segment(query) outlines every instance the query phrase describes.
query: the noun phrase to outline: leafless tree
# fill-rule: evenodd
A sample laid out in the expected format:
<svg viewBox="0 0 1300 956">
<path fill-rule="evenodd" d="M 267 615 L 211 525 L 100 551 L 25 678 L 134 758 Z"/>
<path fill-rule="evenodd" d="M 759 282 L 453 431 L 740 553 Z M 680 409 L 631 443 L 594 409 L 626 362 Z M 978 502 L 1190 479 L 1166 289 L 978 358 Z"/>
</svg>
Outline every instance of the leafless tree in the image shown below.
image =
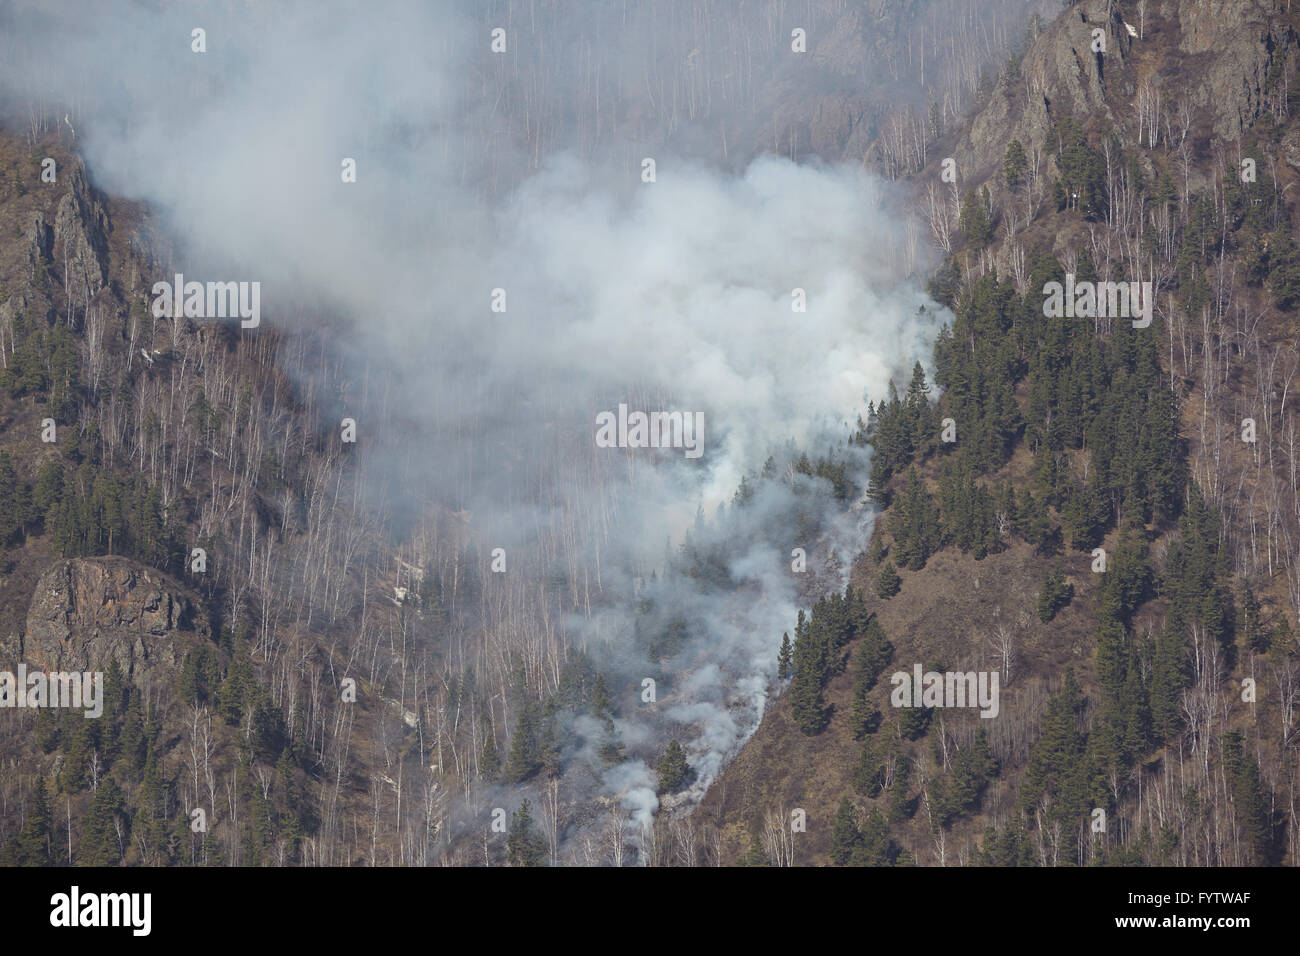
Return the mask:
<svg viewBox="0 0 1300 956">
<path fill-rule="evenodd" d="M 936 245 L 946 253 L 951 253 L 952 243 L 953 221 L 951 217 L 948 204 L 941 188 L 936 188 L 935 183 L 928 183 L 926 194 L 925 216 L 933 239 Z"/>
</svg>

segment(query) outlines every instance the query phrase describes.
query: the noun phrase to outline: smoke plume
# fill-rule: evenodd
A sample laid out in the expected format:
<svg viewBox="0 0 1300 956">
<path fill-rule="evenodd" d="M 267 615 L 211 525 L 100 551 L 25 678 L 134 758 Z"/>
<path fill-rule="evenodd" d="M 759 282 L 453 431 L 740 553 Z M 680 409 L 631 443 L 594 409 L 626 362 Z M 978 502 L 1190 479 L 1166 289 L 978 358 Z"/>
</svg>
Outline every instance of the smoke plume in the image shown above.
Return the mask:
<svg viewBox="0 0 1300 956">
<path fill-rule="evenodd" d="M 868 450 L 849 441 L 859 413 L 923 360 L 943 317 L 910 274 L 923 268 L 909 211 L 892 188 L 861 169 L 764 155 L 718 162 L 713 138 L 642 134 L 617 104 L 547 103 L 547 89 L 524 95 L 511 75 L 520 57 L 539 63 L 551 48 L 558 96 L 572 96 L 593 67 L 519 3 L 471 15 L 454 3 L 316 4 L 68 4 L 60 14 L 18 2 L 4 15 L 8 47 L 0 70 L 11 118 L 68 104 L 69 124 L 97 186 L 145 202 L 180 246 L 168 265 L 195 279 L 261 281 L 263 326 L 293 335 L 328 327 L 337 356 L 383 381 L 383 399 L 349 412 L 357 417 L 369 505 L 410 518 L 433 510 L 467 513 L 474 539 L 507 555 L 505 580 L 484 586 L 516 589 L 608 674 L 616 706 L 613 733 L 591 716 L 566 717 L 565 785 L 575 800 L 602 795 L 631 816 L 633 831 L 649 826 L 660 809 L 653 766 L 670 736 L 682 740 L 696 778 L 676 804 L 690 806 L 754 731 L 776 687 L 776 649 L 811 592 L 841 586 L 869 531 L 872 509 L 793 467 L 798 453 L 833 456 L 863 488 Z M 703 454 L 596 447 L 596 416 L 623 404 L 633 411 L 703 413 Z M 534 627 L 490 610 L 474 634 L 479 661 Z M 598 63 L 648 39 L 619 33 L 617 17 L 612 17 Z M 805 549 L 812 584 L 790 569 L 795 548 Z M 489 28 L 506 26 L 507 53 L 491 52 Z M 607 762 L 597 750 L 609 738 L 624 746 L 622 759 Z M 711 121 L 731 123 L 725 103 L 712 103 Z M 194 28 L 205 30 L 206 53 L 192 52 Z M 344 159 L 356 160 L 356 183 L 341 178 Z M 644 679 L 656 680 L 656 700 L 642 701 Z M 565 583 L 556 593 L 541 584 L 558 571 Z M 643 179 L 645 157 L 654 158 L 654 181 Z M 744 478 L 752 498 L 733 503 Z"/>
</svg>

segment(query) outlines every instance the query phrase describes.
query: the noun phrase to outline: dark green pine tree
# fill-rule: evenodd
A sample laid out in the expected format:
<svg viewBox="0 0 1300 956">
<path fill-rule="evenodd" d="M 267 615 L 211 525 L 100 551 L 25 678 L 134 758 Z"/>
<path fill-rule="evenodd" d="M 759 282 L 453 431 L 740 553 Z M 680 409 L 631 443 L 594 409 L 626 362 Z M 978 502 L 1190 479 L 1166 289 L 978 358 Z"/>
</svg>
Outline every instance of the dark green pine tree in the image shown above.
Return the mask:
<svg viewBox="0 0 1300 956">
<path fill-rule="evenodd" d="M 794 677 L 789 693 L 793 716 L 802 733 L 811 736 L 820 733 L 829 721 L 829 712 L 824 700 L 823 685 L 829 667 L 830 647 L 824 623 L 815 619 L 806 619 L 802 608 L 798 613 L 794 646 Z"/>
<path fill-rule="evenodd" d="M 1043 500 L 1035 498 L 1027 488 L 1016 509 L 1016 531 L 1028 543 L 1034 546 L 1037 553 L 1046 555 L 1052 552 L 1054 539 L 1052 525 L 1046 504 Z"/>
<path fill-rule="evenodd" d="M 543 771 L 548 778 L 555 779 L 563 773 L 561 747 L 556 725 L 556 715 L 559 710 L 559 702 L 557 696 L 551 695 L 542 707 L 538 738 L 538 757 Z"/>
<path fill-rule="evenodd" d="M 854 683 L 851 723 L 855 739 L 860 739 L 875 732 L 881 721 L 880 711 L 868 697 L 869 686 L 864 678 L 860 676 Z"/>
<path fill-rule="evenodd" d="M 832 862 L 841 866 L 848 865 L 856 853 L 860 852 L 861 835 L 856 824 L 854 809 L 848 798 L 844 797 L 841 801 L 832 824 L 830 855 Z"/>
<path fill-rule="evenodd" d="M 501 759 L 492 734 L 487 734 L 480 756 L 480 775 L 485 782 L 492 783 L 496 780 L 501 768 Z"/>
<path fill-rule="evenodd" d="M 140 784 L 135 796 L 134 830 L 137 842 L 147 848 L 145 863 L 150 860 L 149 854 L 159 855 L 164 851 L 167 841 L 168 807 L 169 796 L 167 787 L 158 771 L 155 759 L 151 753 L 146 755 Z M 167 856 L 174 862 L 189 863 L 193 843 L 188 819 L 182 814 L 179 818 L 181 825 L 176 832 L 183 838 L 177 842 L 177 850 Z M 184 858 L 178 855 L 180 846 L 186 847 Z"/>
<path fill-rule="evenodd" d="M 1032 842 L 1021 820 L 1017 819 L 1004 828 L 998 828 L 991 826 L 986 827 L 983 844 L 979 857 L 979 865 L 1001 867 L 1031 867 L 1037 864 L 1033 853 Z"/>
<path fill-rule="evenodd" d="M 904 413 L 910 448 L 913 455 L 934 440 L 932 415 L 929 400 L 930 389 L 921 363 L 916 361 L 904 401 Z"/>
<path fill-rule="evenodd" d="M 18 542 L 29 511 L 27 488 L 19 479 L 8 452 L 0 451 L 0 551 Z"/>
<path fill-rule="evenodd" d="M 49 708 L 42 708 L 37 710 L 33 732 L 36 743 L 43 753 L 49 754 L 58 746 L 62 735 L 62 728 L 59 711 Z"/>
<path fill-rule="evenodd" d="M 864 680 L 868 689 L 874 687 L 880 676 L 893 659 L 894 647 L 885 634 L 883 627 L 876 616 L 872 615 L 863 630 L 863 637 L 857 653 L 857 675 Z"/>
<path fill-rule="evenodd" d="M 972 744 L 961 749 L 952 763 L 952 770 L 948 780 L 947 796 L 951 812 L 957 814 L 977 809 L 989 782 L 998 773 L 998 764 L 991 752 L 985 730 L 981 726 Z"/>
<path fill-rule="evenodd" d="M 889 507 L 891 498 L 888 486 L 889 472 L 884 459 L 880 454 L 876 454 L 872 459 L 866 494 L 873 503 L 882 508 Z"/>
<path fill-rule="evenodd" d="M 79 714 L 72 713 L 64 716 L 63 745 L 64 760 L 57 779 L 58 788 L 66 793 L 75 793 L 85 788 L 87 782 L 87 770 L 91 755 L 96 748 L 96 735 L 99 721 L 85 719 Z"/>
<path fill-rule="evenodd" d="M 899 850 L 890 837 L 888 826 L 884 817 L 874 805 L 869 811 L 860 833 L 859 845 L 852 861 L 854 865 L 878 867 L 894 865 L 899 859 Z"/>
<path fill-rule="evenodd" d="M 793 670 L 793 651 L 788 632 L 784 632 L 782 642 L 778 656 L 778 678 L 783 681 L 790 677 Z"/>
<path fill-rule="evenodd" d="M 1235 730 L 1224 734 L 1222 740 L 1224 763 L 1230 782 L 1235 817 L 1255 865 L 1267 865 L 1272 862 L 1273 848 L 1270 801 L 1260 773 L 1258 760 L 1244 749 L 1241 733 Z"/>
<path fill-rule="evenodd" d="M 853 779 L 855 792 L 872 799 L 879 795 L 883 789 L 885 780 L 885 766 L 877 755 L 870 739 L 864 741 L 857 764 L 854 769 Z"/>
<path fill-rule="evenodd" d="M 882 718 L 878 709 L 869 698 L 869 693 L 878 681 L 879 676 L 888 665 L 893 655 L 893 647 L 885 636 L 883 629 L 875 615 L 871 615 L 868 620 L 856 656 L 855 677 L 851 723 L 856 740 L 875 732 L 879 726 Z"/>
<path fill-rule="evenodd" d="M 1152 571 L 1146 560 L 1146 544 L 1134 534 L 1126 532 L 1120 536 L 1102 583 L 1102 613 L 1120 622 L 1127 624 L 1136 610 L 1148 597 L 1153 577 Z"/>
<path fill-rule="evenodd" d="M 112 776 L 107 776 L 101 783 L 96 792 L 86 816 L 82 838 L 78 848 L 78 862 L 85 866 L 100 867 L 114 865 L 121 860 L 125 847 L 130 845 L 129 832 L 129 821 L 125 811 L 122 791 Z"/>
<path fill-rule="evenodd" d="M 757 833 L 752 833 L 748 849 L 743 859 L 743 865 L 747 867 L 765 867 L 771 865 Z"/>
<path fill-rule="evenodd" d="M 1005 481 L 1000 484 L 997 495 L 996 514 L 1001 516 L 1009 530 L 1014 530 L 1018 525 L 1017 503 L 1013 486 L 1009 481 Z"/>
<path fill-rule="evenodd" d="M 675 793 L 688 784 L 693 774 L 687 762 L 685 752 L 675 737 L 670 742 L 657 767 L 660 793 Z"/>
<path fill-rule="evenodd" d="M 857 651 L 863 674 L 870 674 L 870 685 L 875 688 L 876 682 L 893 660 L 893 648 L 878 617 L 872 614 L 863 633 L 862 647 Z"/>
<path fill-rule="evenodd" d="M 249 794 L 249 807 L 248 812 L 249 826 L 246 832 L 245 849 L 245 863 L 249 865 L 260 865 L 272 843 L 274 835 L 274 826 L 272 818 L 270 801 L 264 796 L 260 787 L 251 787 Z"/>
<path fill-rule="evenodd" d="M 1150 686 L 1150 708 L 1152 731 L 1157 742 L 1172 740 L 1181 730 L 1181 694 L 1190 682 L 1185 639 L 1185 624 L 1178 610 L 1172 607 L 1157 641 Z"/>
<path fill-rule="evenodd" d="M 1130 654 L 1125 683 L 1117 706 L 1122 717 L 1123 735 L 1123 752 L 1126 765 L 1131 766 L 1133 762 L 1149 749 L 1151 741 L 1151 718 L 1148 691 L 1143 681 L 1137 652 L 1130 641 Z"/>
<path fill-rule="evenodd" d="M 213 832 L 209 831 L 204 837 L 201 848 L 200 857 L 203 866 L 213 868 L 224 868 L 226 864 L 224 854 Z M 188 825 L 184 828 L 188 831 Z"/>
<path fill-rule="evenodd" d="M 915 468 L 909 468 L 906 487 L 900 499 L 893 507 L 890 518 L 890 529 L 896 540 L 895 551 L 899 565 L 912 570 L 920 570 L 940 545 L 941 526 L 938 508 Z"/>
<path fill-rule="evenodd" d="M 793 716 L 804 735 L 813 736 L 823 731 L 829 722 L 829 713 L 821 686 L 814 678 L 800 676 L 806 672 L 797 672 L 791 695 Z"/>
<path fill-rule="evenodd" d="M 846 603 L 845 620 L 845 630 L 851 636 L 864 634 L 874 618 L 874 614 L 869 608 L 864 591 L 851 586 L 846 587 L 845 599 Z"/>
<path fill-rule="evenodd" d="M 893 561 L 891 560 L 883 565 L 877 577 L 876 587 L 878 595 L 883 599 L 889 599 L 899 592 L 901 588 L 901 578 Z"/>
<path fill-rule="evenodd" d="M 111 767 L 119 752 L 120 719 L 125 708 L 128 694 L 121 666 L 116 658 L 111 658 L 104 672 L 102 707 L 102 718 L 100 733 L 100 755 L 105 767 Z"/>
<path fill-rule="evenodd" d="M 1165 578 L 1171 601 L 1171 610 L 1176 609 L 1188 623 L 1198 622 L 1213 639 L 1224 640 L 1228 635 L 1228 625 L 1233 615 L 1233 598 L 1227 583 L 1230 577 L 1226 553 L 1220 548 L 1220 524 L 1218 516 L 1205 503 L 1198 486 L 1194 483 L 1189 488 L 1187 508 L 1179 522 L 1179 534 L 1169 547 Z"/>
<path fill-rule="evenodd" d="M 869 557 L 872 563 L 877 565 L 884 559 L 886 552 L 886 543 L 883 534 L 877 533 L 872 536 L 871 544 L 869 550 Z"/>
<path fill-rule="evenodd" d="M 125 775 L 128 779 L 141 772 L 144 767 L 146 755 L 140 699 L 138 694 L 130 694 L 118 740 L 119 758 L 128 770 Z"/>
<path fill-rule="evenodd" d="M 64 492 L 64 469 L 62 463 L 56 460 L 45 463 L 38 474 L 32 497 L 33 520 L 41 522 L 46 530 L 52 530 Z"/>
<path fill-rule="evenodd" d="M 1074 590 L 1073 585 L 1067 583 L 1061 567 L 1058 563 L 1049 569 L 1043 581 L 1037 607 L 1038 615 L 1043 623 L 1049 623 L 1060 610 L 1067 606 L 1073 598 Z"/>
<path fill-rule="evenodd" d="M 875 454 L 873 461 L 873 475 L 877 474 L 874 466 L 879 465 L 878 475 L 881 481 L 887 481 L 898 467 L 905 463 L 911 454 L 910 437 L 907 431 L 903 405 L 892 379 L 888 384 L 888 397 L 876 407 L 875 423 L 870 441 Z"/>
<path fill-rule="evenodd" d="M 535 701 L 529 701 L 522 709 L 502 774 L 503 781 L 508 784 L 518 784 L 528 779 L 540 770 L 542 765 L 539 735 L 539 707 Z"/>
<path fill-rule="evenodd" d="M 525 799 L 512 817 L 507 836 L 507 854 L 509 865 L 516 867 L 539 867 L 546 865 L 547 847 L 545 839 L 535 831 L 532 820 L 529 801 Z"/>
<path fill-rule="evenodd" d="M 913 701 L 914 706 L 898 708 L 899 732 L 903 738 L 910 740 L 918 740 L 927 733 L 930 724 L 932 713 L 931 708 L 916 705 Z"/>
<path fill-rule="evenodd" d="M 982 187 L 979 194 L 967 190 L 961 201 L 959 227 L 970 244 L 977 249 L 982 248 L 991 240 L 993 233 L 993 220 L 989 213 L 987 187 Z"/>
<path fill-rule="evenodd" d="M 1027 168 L 1027 159 L 1022 145 L 1019 140 L 1012 140 L 1008 145 L 1004 154 L 1002 177 L 1007 189 L 1014 193 L 1018 189 Z"/>
<path fill-rule="evenodd" d="M 48 794 L 45 783 L 42 778 L 38 783 L 32 806 L 28 811 L 21 830 L 13 842 L 6 865 L 29 866 L 44 866 L 52 863 L 52 820 Z"/>
<path fill-rule="evenodd" d="M 1109 512 L 1105 501 L 1097 492 L 1094 483 L 1087 482 L 1080 484 L 1071 483 L 1063 513 L 1065 528 L 1069 534 L 1071 548 L 1081 551 L 1090 551 L 1100 543 L 1105 534 Z"/>
<path fill-rule="evenodd" d="M 895 750 L 895 771 L 889 788 L 888 811 L 888 821 L 893 824 L 897 824 L 911 817 L 915 810 L 915 801 L 911 799 L 909 783 L 911 762 L 899 757 Z"/>
<path fill-rule="evenodd" d="M 1050 700 L 1041 735 L 1031 751 L 1029 765 L 1021 790 L 1020 801 L 1021 807 L 1029 811 L 1044 793 L 1052 797 L 1051 818 L 1069 828 L 1082 819 L 1086 809 L 1088 770 L 1084 760 L 1086 740 L 1079 728 L 1083 707 L 1083 700 L 1072 668 L 1067 668 L 1063 688 Z"/>
<path fill-rule="evenodd" d="M 1122 624 L 1112 617 L 1102 614 L 1097 633 L 1096 674 L 1101 688 L 1103 700 L 1118 700 L 1125 683 L 1128 658 L 1128 636 Z"/>
<path fill-rule="evenodd" d="M 252 701 L 252 691 L 256 685 L 252 665 L 248 655 L 247 640 L 242 638 L 237 640 L 235 659 L 218 693 L 220 711 L 228 724 L 232 726 L 238 726 L 242 723 L 246 708 Z"/>
</svg>

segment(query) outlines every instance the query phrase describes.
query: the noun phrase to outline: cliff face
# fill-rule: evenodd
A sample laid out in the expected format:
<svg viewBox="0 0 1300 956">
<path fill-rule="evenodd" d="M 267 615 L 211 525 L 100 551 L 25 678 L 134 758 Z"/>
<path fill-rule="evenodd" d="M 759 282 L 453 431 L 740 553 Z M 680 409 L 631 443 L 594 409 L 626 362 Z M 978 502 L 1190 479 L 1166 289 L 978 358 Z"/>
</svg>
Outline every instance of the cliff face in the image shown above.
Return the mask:
<svg viewBox="0 0 1300 956">
<path fill-rule="evenodd" d="M 124 558 L 103 557 L 59 561 L 39 577 L 29 608 L 18 654 L 32 664 L 47 670 L 102 670 L 115 658 L 124 672 L 141 687 L 173 680 L 188 649 L 210 634 L 210 623 L 186 588 L 158 571 Z"/>
<path fill-rule="evenodd" d="M 952 150 L 960 168 L 979 179 L 995 171 L 1011 139 L 1019 140 L 1028 151 L 1035 146 L 1050 155 L 1047 143 L 1053 115 L 1069 114 L 1087 125 L 1094 121 L 1138 135 L 1140 103 L 1156 97 L 1172 128 L 1159 130 L 1160 143 L 1168 135 L 1182 137 L 1184 120 L 1192 139 L 1232 141 L 1286 94 L 1277 84 L 1277 68 L 1298 42 L 1295 22 L 1265 0 L 1169 0 L 1145 3 L 1085 0 L 1060 16 L 1041 33 L 1023 57 L 1016 75 L 1004 76 Z M 1101 30 L 1105 52 L 1094 52 L 1095 30 Z"/>
<path fill-rule="evenodd" d="M 60 201 L 53 231 L 53 253 L 67 262 L 69 285 L 75 292 L 73 299 L 83 298 L 87 301 L 101 289 L 107 280 L 107 235 L 110 227 L 106 209 L 87 182 L 83 165 L 79 163 L 70 170 L 71 188 Z M 32 256 L 40 251 L 38 230 Z"/>
</svg>

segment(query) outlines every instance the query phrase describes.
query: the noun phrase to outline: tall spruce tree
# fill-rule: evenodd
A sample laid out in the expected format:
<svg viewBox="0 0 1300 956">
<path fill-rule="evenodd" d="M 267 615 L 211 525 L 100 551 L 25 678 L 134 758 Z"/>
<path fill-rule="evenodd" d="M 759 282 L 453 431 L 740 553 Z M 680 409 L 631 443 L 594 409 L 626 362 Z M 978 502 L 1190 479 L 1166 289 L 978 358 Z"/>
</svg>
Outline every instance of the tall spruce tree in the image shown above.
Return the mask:
<svg viewBox="0 0 1300 956">
<path fill-rule="evenodd" d="M 670 742 L 657 767 L 657 773 L 660 793 L 675 793 L 688 784 L 693 773 L 687 762 L 684 749 L 674 737 Z"/>
<path fill-rule="evenodd" d="M 525 799 L 512 817 L 507 836 L 507 858 L 510 865 L 516 867 L 537 867 L 546 865 L 547 848 L 545 839 L 535 831 L 530 810 L 530 802 Z"/>
</svg>

